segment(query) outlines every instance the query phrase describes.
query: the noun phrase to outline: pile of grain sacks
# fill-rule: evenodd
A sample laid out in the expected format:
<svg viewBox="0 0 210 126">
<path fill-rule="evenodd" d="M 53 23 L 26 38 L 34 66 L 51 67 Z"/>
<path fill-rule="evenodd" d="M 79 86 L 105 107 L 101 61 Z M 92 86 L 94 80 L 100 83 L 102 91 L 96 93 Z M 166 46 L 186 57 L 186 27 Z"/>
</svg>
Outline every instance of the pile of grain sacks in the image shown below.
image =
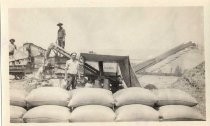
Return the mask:
<svg viewBox="0 0 210 126">
<path fill-rule="evenodd" d="M 116 112 L 116 121 L 158 121 L 159 119 L 159 114 L 153 107 L 157 101 L 157 99 L 154 94 L 150 91 L 146 89 L 142 88 L 132 87 L 133 88 L 129 88 L 123 89 L 118 91 L 113 95 L 115 100 L 115 104 L 117 108 L 115 112 Z"/>
<path fill-rule="evenodd" d="M 115 122 L 132 121 L 156 121 L 189 120 L 204 120 L 204 117 L 197 111 L 192 107 L 198 104 L 195 99 L 184 92 L 176 89 L 161 89 L 153 91 L 148 90 L 143 88 L 135 87 L 128 88 L 120 90 L 113 94 L 108 90 L 100 88 L 83 88 L 75 89 L 69 92 L 61 88 L 57 87 L 41 87 L 31 91 L 29 94 L 22 92 L 18 92 L 10 91 L 12 92 L 10 100 L 11 107 L 10 112 L 11 110 L 10 118 L 12 123 L 41 123 L 64 122 L 110 122 L 117 121 Z"/>
<path fill-rule="evenodd" d="M 67 108 L 68 103 L 70 98 L 69 92 L 61 88 L 57 87 L 41 87 L 31 91 L 27 96 L 26 99 L 29 110 L 24 114 L 23 118 L 24 122 L 29 123 L 37 123 L 58 122 L 68 122 L 70 117 L 70 113 L 69 108 Z"/>
<path fill-rule="evenodd" d="M 203 116 L 194 108 L 192 107 L 198 104 L 198 103 L 195 98 L 194 98 L 188 94 L 180 90 L 176 89 L 159 89 L 156 93 L 158 99 L 157 104 L 159 108 L 160 118 L 161 120 L 166 121 L 180 121 L 199 120 L 205 120 Z"/>
<path fill-rule="evenodd" d="M 22 118 L 23 116 L 26 112 L 26 102 L 25 97 L 27 96 L 27 92 L 23 90 L 13 89 L 11 90 L 10 91 L 10 122 L 13 123 L 23 123 L 23 119 Z"/>
<path fill-rule="evenodd" d="M 58 122 L 69 122 L 70 114 L 69 108 L 67 107 L 69 100 L 70 97 L 69 92 L 61 88 L 57 87 L 39 87 L 41 88 L 34 89 L 26 96 L 21 95 L 22 97 L 17 98 L 18 100 L 16 101 L 22 101 L 22 107 L 23 107 L 29 111 L 26 112 L 25 110 L 24 112 L 20 117 L 19 115 L 19 120 L 26 123 L 39 123 Z M 11 105 L 15 105 L 14 103 L 14 99 L 11 99 L 13 97 L 13 93 L 10 95 L 10 103 Z M 10 111 L 12 112 L 10 116 L 11 123 L 12 122 L 14 122 L 12 117 L 12 113 L 16 113 L 17 112 L 11 109 Z M 19 92 L 16 94 L 24 94 L 20 92 Z M 11 92 L 13 92 L 14 91 L 12 89 Z"/>
<path fill-rule="evenodd" d="M 99 88 L 79 88 L 81 89 L 76 89 L 71 92 L 71 99 L 68 105 L 68 106 L 72 108 L 73 110 L 71 114 L 70 122 L 107 122 L 114 121 L 115 117 L 115 114 L 113 110 L 114 103 L 114 99 L 111 91 L 105 89 Z"/>
<path fill-rule="evenodd" d="M 188 94 L 180 90 L 174 89 L 161 89 L 152 91 L 142 88 L 133 87 L 131 88 L 124 89 L 119 91 L 114 94 L 114 97 L 116 101 L 116 106 L 119 107 L 115 112 L 116 114 L 116 121 L 175 121 L 196 120 L 205 120 L 203 116 L 197 111 L 192 107 L 198 104 L 196 100 Z"/>
</svg>

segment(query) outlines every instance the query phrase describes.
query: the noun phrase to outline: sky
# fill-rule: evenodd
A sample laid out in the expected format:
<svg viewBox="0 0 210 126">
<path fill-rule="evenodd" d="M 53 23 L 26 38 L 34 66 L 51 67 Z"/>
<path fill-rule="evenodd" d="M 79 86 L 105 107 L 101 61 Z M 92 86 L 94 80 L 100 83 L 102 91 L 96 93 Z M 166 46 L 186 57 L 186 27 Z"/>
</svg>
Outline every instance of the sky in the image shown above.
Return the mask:
<svg viewBox="0 0 210 126">
<path fill-rule="evenodd" d="M 51 43 L 55 43 L 57 36 L 57 29 L 58 31 L 57 23 L 62 22 L 63 26 L 66 31 L 66 45 L 65 49 L 69 52 L 75 51 L 78 52 L 84 52 L 93 51 L 100 54 L 129 55 L 131 59 L 138 59 L 143 60 L 151 58 L 160 54 L 178 45 L 191 41 L 197 43 L 199 47 L 203 47 L 204 40 L 203 25 L 203 8 L 199 7 L 117 7 L 113 8 L 105 7 L 92 7 L 88 8 L 82 7 L 73 7 L 71 8 L 23 8 L 9 9 L 9 39 L 12 38 L 16 39 L 16 44 L 19 48 L 21 46 L 26 42 L 31 42 L 44 48 L 47 48 Z"/>
</svg>

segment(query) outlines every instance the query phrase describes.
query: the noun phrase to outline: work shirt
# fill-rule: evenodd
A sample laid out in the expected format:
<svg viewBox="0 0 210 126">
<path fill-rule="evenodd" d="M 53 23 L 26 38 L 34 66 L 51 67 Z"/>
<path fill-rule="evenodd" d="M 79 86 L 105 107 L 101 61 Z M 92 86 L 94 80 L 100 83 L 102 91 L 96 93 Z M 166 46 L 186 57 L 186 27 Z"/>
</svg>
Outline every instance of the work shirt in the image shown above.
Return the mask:
<svg viewBox="0 0 210 126">
<path fill-rule="evenodd" d="M 16 47 L 16 45 L 10 43 L 9 46 L 9 51 L 10 53 L 15 51 Z"/>
<path fill-rule="evenodd" d="M 70 61 L 69 59 L 66 63 L 66 67 L 68 75 L 69 74 L 77 74 L 78 72 L 79 64 L 80 63 L 76 60 L 73 61 L 72 58 Z"/>
<path fill-rule="evenodd" d="M 66 34 L 64 29 L 62 28 L 63 29 L 59 29 L 58 32 L 58 38 L 64 38 Z"/>
</svg>

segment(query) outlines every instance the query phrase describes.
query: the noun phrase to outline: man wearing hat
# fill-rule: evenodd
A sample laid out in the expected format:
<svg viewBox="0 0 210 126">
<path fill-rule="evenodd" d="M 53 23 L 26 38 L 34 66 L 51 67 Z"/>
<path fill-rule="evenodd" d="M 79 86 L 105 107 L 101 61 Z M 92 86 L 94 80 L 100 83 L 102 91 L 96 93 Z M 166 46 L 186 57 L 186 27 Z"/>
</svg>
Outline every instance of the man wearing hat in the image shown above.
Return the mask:
<svg viewBox="0 0 210 126">
<path fill-rule="evenodd" d="M 63 48 L 65 47 L 65 38 L 66 34 L 65 31 L 62 26 L 63 24 L 62 23 L 58 23 L 57 25 L 59 28 L 58 32 L 58 36 L 57 41 L 59 46 Z"/>
<path fill-rule="evenodd" d="M 76 53 L 72 53 L 71 55 L 71 59 L 66 62 L 65 73 L 65 80 L 67 81 L 67 85 L 66 89 L 68 90 L 77 88 L 76 87 L 76 78 L 79 73 L 78 74 L 79 63 L 77 59 L 76 58 L 77 54 Z"/>
<path fill-rule="evenodd" d="M 16 50 L 17 49 L 15 43 L 14 45 L 15 39 L 10 39 L 9 50 L 9 57 L 13 57 L 15 49 Z"/>
</svg>

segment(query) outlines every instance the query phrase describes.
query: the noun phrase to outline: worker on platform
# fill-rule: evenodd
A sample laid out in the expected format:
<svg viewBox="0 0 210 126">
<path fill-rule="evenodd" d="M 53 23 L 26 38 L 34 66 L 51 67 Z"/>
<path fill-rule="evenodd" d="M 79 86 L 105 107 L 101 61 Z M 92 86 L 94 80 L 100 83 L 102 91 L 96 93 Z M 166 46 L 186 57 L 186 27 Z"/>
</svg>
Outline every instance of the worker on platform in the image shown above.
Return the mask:
<svg viewBox="0 0 210 126">
<path fill-rule="evenodd" d="M 65 88 L 68 90 L 77 88 L 76 87 L 76 78 L 79 73 L 78 74 L 79 63 L 77 59 L 76 60 L 77 53 L 72 53 L 71 55 L 71 59 L 66 62 L 65 73 L 65 79 L 67 83 L 67 87 Z"/>
<path fill-rule="evenodd" d="M 9 50 L 9 56 L 11 59 L 14 55 L 15 50 L 17 50 L 17 48 L 15 44 L 13 43 L 15 43 L 15 39 L 10 39 Z"/>
<path fill-rule="evenodd" d="M 57 25 L 59 28 L 58 32 L 57 41 L 58 45 L 64 49 L 65 47 L 65 39 L 66 33 L 63 27 L 62 28 L 63 24 L 62 23 L 58 23 Z"/>
</svg>

